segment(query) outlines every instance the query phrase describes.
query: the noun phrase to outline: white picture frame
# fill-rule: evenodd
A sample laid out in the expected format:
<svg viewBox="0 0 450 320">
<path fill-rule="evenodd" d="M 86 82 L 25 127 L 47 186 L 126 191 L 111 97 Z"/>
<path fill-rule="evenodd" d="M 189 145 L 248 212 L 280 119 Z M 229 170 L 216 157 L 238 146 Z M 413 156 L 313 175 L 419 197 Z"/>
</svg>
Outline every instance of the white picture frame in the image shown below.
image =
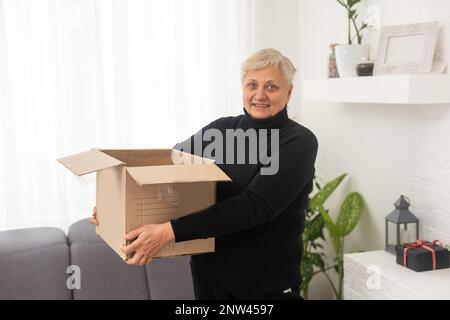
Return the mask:
<svg viewBox="0 0 450 320">
<path fill-rule="evenodd" d="M 431 73 L 433 64 L 433 59 L 439 31 L 439 21 L 430 21 L 430 22 L 391 26 L 382 27 L 378 44 L 378 48 L 374 66 L 373 75 L 416 74 Z"/>
</svg>

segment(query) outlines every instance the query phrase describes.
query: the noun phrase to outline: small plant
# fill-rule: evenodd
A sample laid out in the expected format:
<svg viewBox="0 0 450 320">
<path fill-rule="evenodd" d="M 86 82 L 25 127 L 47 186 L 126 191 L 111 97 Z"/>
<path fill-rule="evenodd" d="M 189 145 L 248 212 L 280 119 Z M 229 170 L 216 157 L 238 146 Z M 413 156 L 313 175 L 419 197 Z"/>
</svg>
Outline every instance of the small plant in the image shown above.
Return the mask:
<svg viewBox="0 0 450 320">
<path fill-rule="evenodd" d="M 310 200 L 306 211 L 305 224 L 305 231 L 303 235 L 303 255 L 301 267 L 302 281 L 301 290 L 305 299 L 308 299 L 308 291 L 310 282 L 315 275 L 319 273 L 324 273 L 331 286 L 336 297 L 339 300 L 343 299 L 343 288 L 344 270 L 343 266 L 344 246 L 344 238 L 351 233 L 358 223 L 364 207 L 362 196 L 356 192 L 349 193 L 341 205 L 339 214 L 336 222 L 334 223 L 329 214 L 329 210 L 324 209 L 324 204 L 326 201 L 341 183 L 347 174 L 343 174 L 326 184 L 323 188 L 315 181 L 318 191 Z M 320 241 L 324 239 L 323 230 L 326 226 L 336 254 L 335 263 L 330 266 L 325 263 L 325 255 L 323 252 L 323 247 Z M 333 269 L 338 275 L 339 280 L 336 286 L 327 272 Z"/>
<path fill-rule="evenodd" d="M 303 256 L 301 262 L 301 269 L 302 281 L 300 289 L 305 299 L 308 299 L 308 291 L 310 282 L 315 275 L 321 272 L 325 271 L 325 264 L 324 260 L 325 256 L 323 252 L 323 246 L 320 242 L 325 240 L 323 232 L 325 225 L 321 214 L 315 209 L 308 206 L 305 213 L 305 228 L 302 239 L 303 251 Z M 314 183 L 317 189 L 320 191 L 321 187 L 315 178 Z M 318 271 L 314 270 L 315 267 Z"/>
<path fill-rule="evenodd" d="M 357 44 L 361 44 L 363 35 L 362 31 L 368 27 L 368 23 L 364 22 L 358 27 L 356 21 L 358 17 L 357 10 L 353 7 L 357 4 L 362 0 L 335 0 L 345 8 L 348 14 L 348 44 L 352 44 L 356 36 L 357 40 Z M 351 31 L 353 25 L 355 34 L 352 38 Z"/>
</svg>

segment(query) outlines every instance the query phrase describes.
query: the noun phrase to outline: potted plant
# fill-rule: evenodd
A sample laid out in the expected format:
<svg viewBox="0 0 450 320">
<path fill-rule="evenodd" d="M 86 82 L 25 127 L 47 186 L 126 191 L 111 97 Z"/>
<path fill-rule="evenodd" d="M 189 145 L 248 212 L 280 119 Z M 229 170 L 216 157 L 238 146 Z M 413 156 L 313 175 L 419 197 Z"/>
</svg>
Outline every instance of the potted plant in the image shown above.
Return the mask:
<svg viewBox="0 0 450 320">
<path fill-rule="evenodd" d="M 357 192 L 352 192 L 347 195 L 341 205 L 339 214 L 336 222 L 333 222 L 329 214 L 329 210 L 324 209 L 324 204 L 340 184 L 346 176 L 346 173 L 327 183 L 323 188 L 315 182 L 318 191 L 309 201 L 306 213 L 305 230 L 303 236 L 303 255 L 301 267 L 302 280 L 301 289 L 306 300 L 308 296 L 309 283 L 316 274 L 323 273 L 326 277 L 332 288 L 337 300 L 343 300 L 344 262 L 344 238 L 351 233 L 358 223 L 364 207 L 364 203 L 361 195 Z M 327 265 L 321 241 L 325 239 L 323 232 L 324 228 L 328 229 L 328 233 L 331 239 L 336 256 L 332 265 Z M 334 270 L 338 276 L 338 283 L 335 284 L 328 273 Z"/>
<path fill-rule="evenodd" d="M 358 26 L 357 22 L 358 14 L 355 6 L 362 1 L 360 0 L 335 0 L 347 11 L 348 23 L 348 43 L 336 46 L 336 62 L 340 77 L 352 77 L 356 76 L 356 67 L 357 63 L 369 59 L 369 47 L 362 44 L 363 32 L 368 26 L 367 22 L 363 22 Z"/>
</svg>

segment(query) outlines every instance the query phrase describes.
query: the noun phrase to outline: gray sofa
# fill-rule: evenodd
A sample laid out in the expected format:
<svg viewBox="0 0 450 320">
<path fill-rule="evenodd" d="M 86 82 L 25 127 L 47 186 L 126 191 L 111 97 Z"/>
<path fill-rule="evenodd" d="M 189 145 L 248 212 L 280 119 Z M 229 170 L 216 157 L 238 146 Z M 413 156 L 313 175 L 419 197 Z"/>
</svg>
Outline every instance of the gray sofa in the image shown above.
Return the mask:
<svg viewBox="0 0 450 320">
<path fill-rule="evenodd" d="M 194 299 L 192 281 L 189 264 L 189 257 L 180 257 L 157 259 L 145 266 L 129 266 L 107 245 L 95 233 L 94 227 L 85 219 L 70 225 L 67 237 L 61 229 L 45 227 L 4 231 L 0 231 L 0 299 L 127 299 L 190 300 Z"/>
</svg>

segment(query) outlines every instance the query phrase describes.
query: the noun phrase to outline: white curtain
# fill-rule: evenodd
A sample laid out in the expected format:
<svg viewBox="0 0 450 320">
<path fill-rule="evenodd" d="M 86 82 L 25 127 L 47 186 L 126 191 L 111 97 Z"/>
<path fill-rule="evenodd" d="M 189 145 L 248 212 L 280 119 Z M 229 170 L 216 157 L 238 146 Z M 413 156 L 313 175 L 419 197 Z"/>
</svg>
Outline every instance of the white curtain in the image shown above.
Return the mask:
<svg viewBox="0 0 450 320">
<path fill-rule="evenodd" d="M 241 61 L 254 50 L 253 25 L 254 0 L 0 0 L 0 230 L 40 226 L 55 226 L 66 230 L 71 223 L 89 216 L 95 203 L 95 185 L 91 179 L 78 179 L 55 160 L 60 157 L 92 148 L 142 148 L 169 147 L 192 134 L 207 123 L 221 116 L 240 114 L 242 110 L 239 70 Z"/>
</svg>

